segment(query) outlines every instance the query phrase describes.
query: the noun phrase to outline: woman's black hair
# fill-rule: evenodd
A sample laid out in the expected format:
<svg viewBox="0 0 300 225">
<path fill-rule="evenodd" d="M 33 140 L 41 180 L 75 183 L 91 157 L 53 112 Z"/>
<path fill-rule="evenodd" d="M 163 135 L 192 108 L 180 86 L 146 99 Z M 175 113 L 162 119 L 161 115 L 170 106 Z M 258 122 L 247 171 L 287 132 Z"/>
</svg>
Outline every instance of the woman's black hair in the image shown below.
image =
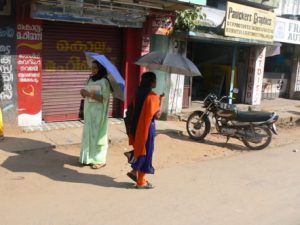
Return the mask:
<svg viewBox="0 0 300 225">
<path fill-rule="evenodd" d="M 105 67 L 100 63 L 98 61 L 94 60 L 93 62 L 92 60 L 92 63 L 96 64 L 97 68 L 98 66 L 98 71 L 96 75 L 91 76 L 90 79 L 92 79 L 94 82 L 103 78 L 107 79 L 108 82 L 110 87 L 111 92 L 113 92 L 114 91 L 110 82 L 107 76 L 107 71 Z"/>
<path fill-rule="evenodd" d="M 135 134 L 135 133 L 137 125 L 140 115 L 144 102 L 147 97 L 152 90 L 152 85 L 155 81 L 156 83 L 156 77 L 155 73 L 151 72 L 145 72 L 142 76 L 142 78 L 139 86 L 136 93 L 134 108 L 133 121 L 132 120 L 131 132 L 133 135 L 134 138 Z"/>
<path fill-rule="evenodd" d="M 98 70 L 97 74 L 92 76 L 96 78 L 96 80 L 103 78 L 107 76 L 107 71 L 105 67 L 98 62 L 98 61 L 95 60 L 91 63 L 93 63 L 97 66 Z"/>
</svg>

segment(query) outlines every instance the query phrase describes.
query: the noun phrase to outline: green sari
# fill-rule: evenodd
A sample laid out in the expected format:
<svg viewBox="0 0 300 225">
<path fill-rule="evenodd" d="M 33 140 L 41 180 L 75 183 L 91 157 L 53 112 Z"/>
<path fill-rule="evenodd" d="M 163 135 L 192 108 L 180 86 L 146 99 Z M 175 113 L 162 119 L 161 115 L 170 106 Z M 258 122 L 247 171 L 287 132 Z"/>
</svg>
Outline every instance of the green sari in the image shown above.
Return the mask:
<svg viewBox="0 0 300 225">
<path fill-rule="evenodd" d="M 83 164 L 99 164 L 106 163 L 106 159 L 108 147 L 108 114 L 110 91 L 110 86 L 107 79 L 103 78 L 96 81 L 94 81 L 90 78 L 85 87 L 86 91 L 96 90 L 96 95 L 100 95 L 103 96 L 103 103 L 87 98 L 85 98 L 84 105 L 84 124 L 82 137 L 80 159 L 79 157 L 79 162 Z"/>
</svg>

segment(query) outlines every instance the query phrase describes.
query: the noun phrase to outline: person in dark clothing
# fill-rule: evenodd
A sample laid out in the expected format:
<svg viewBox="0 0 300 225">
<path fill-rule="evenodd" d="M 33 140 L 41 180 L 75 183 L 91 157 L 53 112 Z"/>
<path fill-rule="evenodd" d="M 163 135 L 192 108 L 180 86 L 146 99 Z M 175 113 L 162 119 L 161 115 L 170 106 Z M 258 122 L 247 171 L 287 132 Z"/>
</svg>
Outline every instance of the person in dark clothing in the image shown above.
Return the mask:
<svg viewBox="0 0 300 225">
<path fill-rule="evenodd" d="M 133 146 L 134 150 L 126 153 L 125 154 L 133 170 L 127 174 L 130 178 L 136 182 L 136 188 L 141 189 L 148 189 L 153 188 L 152 184 L 145 179 L 145 174 L 154 174 L 154 169 L 152 165 L 152 157 L 154 150 L 154 142 L 156 130 L 155 127 L 155 119 L 157 119 L 161 116 L 162 108 L 163 95 L 159 96 L 151 90 L 156 87 L 156 75 L 151 72 L 147 72 L 142 75 L 142 79 L 137 91 L 134 103 L 134 107 L 131 126 L 129 132 L 129 143 Z"/>
</svg>

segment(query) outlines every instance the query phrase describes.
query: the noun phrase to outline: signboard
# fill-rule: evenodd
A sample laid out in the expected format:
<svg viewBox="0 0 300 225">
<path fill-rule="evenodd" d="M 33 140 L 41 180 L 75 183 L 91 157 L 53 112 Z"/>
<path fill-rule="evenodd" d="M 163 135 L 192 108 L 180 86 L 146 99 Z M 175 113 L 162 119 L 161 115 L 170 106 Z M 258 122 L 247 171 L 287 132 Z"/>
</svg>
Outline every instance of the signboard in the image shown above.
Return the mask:
<svg viewBox="0 0 300 225">
<path fill-rule="evenodd" d="M 266 48 L 264 47 L 252 47 L 250 51 L 249 67 L 248 72 L 249 70 L 248 76 L 246 92 L 246 97 L 245 102 L 252 105 L 259 105 L 261 101 L 262 88 L 263 80 L 264 69 L 265 59 Z"/>
<path fill-rule="evenodd" d="M 198 22 L 200 24 L 202 24 L 207 27 L 216 27 L 222 25 L 226 14 L 225 10 L 222 10 L 214 8 L 207 7 L 203 7 L 202 10 L 202 14 L 203 12 L 206 16 L 200 20 L 198 21 L 199 20 L 195 21 Z"/>
<path fill-rule="evenodd" d="M 10 18 L 6 18 L 0 17 L 1 21 L 0 22 L 0 75 L 2 76 L 4 83 L 4 87 L 3 91 L 0 95 L 0 99 L 2 106 L 7 105 L 12 105 L 16 97 L 16 93 L 14 93 L 16 83 L 15 80 L 15 56 L 16 52 L 15 47 L 15 39 L 16 35 L 12 20 Z"/>
<path fill-rule="evenodd" d="M 285 1 L 281 1 L 280 6 L 278 10 L 280 15 L 300 15 L 300 0 L 283 0 Z"/>
<path fill-rule="evenodd" d="M 242 5 L 230 2 L 228 2 L 227 5 L 226 19 L 225 32 L 225 36 L 237 37 L 241 38 L 271 42 L 273 41 L 274 28 L 275 24 L 275 14 L 272 12 Z"/>
<path fill-rule="evenodd" d="M 2 78 L 4 83 L 3 90 L 0 94 L 0 104 L 2 108 L 4 120 L 6 123 L 10 123 L 14 124 L 16 119 L 17 105 L 17 98 L 16 65 L 16 36 L 15 25 L 16 21 L 15 10 L 15 1 L 8 0 L 4 1 L 0 1 L 0 75 Z"/>
<path fill-rule="evenodd" d="M 276 20 L 274 36 L 274 41 L 283 42 L 287 43 L 300 44 L 300 21 L 293 20 L 281 18 L 277 17 Z"/>
<path fill-rule="evenodd" d="M 172 16 L 170 15 L 158 15 L 151 17 L 151 34 L 165 35 L 169 35 L 172 33 L 174 26 L 174 20 Z"/>
<path fill-rule="evenodd" d="M 41 57 L 42 43 L 42 26 L 40 21 L 29 20 L 27 21 L 17 22 L 17 63 L 18 85 L 18 126 L 40 125 L 42 120 L 41 115 L 41 85 L 42 63 Z"/>
</svg>

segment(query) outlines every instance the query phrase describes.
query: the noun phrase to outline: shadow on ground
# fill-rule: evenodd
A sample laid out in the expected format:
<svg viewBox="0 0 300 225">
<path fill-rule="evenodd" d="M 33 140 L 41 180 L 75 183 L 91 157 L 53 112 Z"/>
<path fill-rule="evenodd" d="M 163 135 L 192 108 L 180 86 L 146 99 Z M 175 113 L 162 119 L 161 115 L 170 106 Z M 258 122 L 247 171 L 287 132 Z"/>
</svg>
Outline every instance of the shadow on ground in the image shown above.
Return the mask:
<svg viewBox="0 0 300 225">
<path fill-rule="evenodd" d="M 230 140 L 234 140 L 232 139 L 231 138 L 228 143 L 226 143 L 226 139 L 224 136 L 224 142 L 217 142 L 210 140 L 206 139 L 203 141 L 196 141 L 192 139 L 188 136 L 183 134 L 183 132 L 179 130 L 176 130 L 168 129 L 166 130 L 157 130 L 156 134 L 163 134 L 168 136 L 174 139 L 176 139 L 189 142 L 194 142 L 195 144 L 200 143 L 223 148 L 226 148 L 230 150 L 237 151 L 245 151 L 245 150 L 249 151 L 249 149 L 242 145 L 236 144 L 230 143 Z M 207 134 L 210 135 L 212 134 Z"/>
<path fill-rule="evenodd" d="M 34 150 L 18 151 L 13 151 L 13 153 L 17 155 L 9 156 L 1 165 L 2 167 L 16 173 L 21 172 L 25 172 L 36 173 L 47 177 L 51 179 L 56 181 L 76 183 L 83 183 L 106 187 L 121 188 L 130 188 L 134 185 L 132 183 L 124 182 L 116 182 L 114 178 L 105 175 L 97 174 L 91 174 L 78 172 L 77 170 L 66 167 L 71 166 L 75 166 L 79 168 L 82 167 L 78 162 L 78 157 L 62 153 L 56 150 L 55 147 L 50 144 L 43 142 L 33 140 L 29 139 L 19 138 L 8 138 L 2 143 L 0 143 L 0 149 L 4 151 L 11 152 L 14 147 L 6 143 L 11 143 L 26 142 L 30 146 L 43 146 L 43 148 L 35 148 Z"/>
<path fill-rule="evenodd" d="M 288 111 L 288 113 L 294 114 L 300 116 L 300 112 L 298 111 Z"/>
</svg>

